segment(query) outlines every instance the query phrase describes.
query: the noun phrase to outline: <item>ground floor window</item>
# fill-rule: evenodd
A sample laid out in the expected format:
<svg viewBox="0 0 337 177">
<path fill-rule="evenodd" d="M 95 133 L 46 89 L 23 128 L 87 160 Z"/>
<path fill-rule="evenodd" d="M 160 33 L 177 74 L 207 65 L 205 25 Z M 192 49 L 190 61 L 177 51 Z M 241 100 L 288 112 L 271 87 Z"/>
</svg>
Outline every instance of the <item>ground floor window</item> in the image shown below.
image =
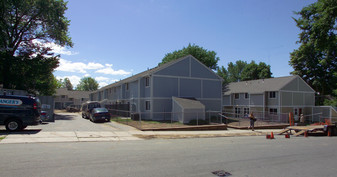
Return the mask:
<svg viewBox="0 0 337 177">
<path fill-rule="evenodd" d="M 244 108 L 244 115 L 247 116 L 248 116 L 249 112 L 249 108 Z"/>
<path fill-rule="evenodd" d="M 146 101 L 145 104 L 145 110 L 150 110 L 151 106 L 150 108 L 150 101 Z"/>
<path fill-rule="evenodd" d="M 277 115 L 277 108 L 270 108 L 269 113 L 272 114 Z"/>
<path fill-rule="evenodd" d="M 239 108 L 235 108 L 235 116 L 236 118 L 240 117 L 241 109 Z"/>
</svg>

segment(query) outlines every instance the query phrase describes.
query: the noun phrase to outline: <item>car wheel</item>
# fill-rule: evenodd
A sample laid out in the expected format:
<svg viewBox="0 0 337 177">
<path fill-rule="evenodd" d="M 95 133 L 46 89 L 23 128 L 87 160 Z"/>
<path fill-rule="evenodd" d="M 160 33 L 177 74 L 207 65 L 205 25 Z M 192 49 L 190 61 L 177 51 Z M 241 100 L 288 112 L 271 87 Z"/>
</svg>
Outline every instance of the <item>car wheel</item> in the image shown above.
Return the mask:
<svg viewBox="0 0 337 177">
<path fill-rule="evenodd" d="M 22 129 L 22 124 L 20 120 L 14 119 L 10 119 L 10 120 L 6 122 L 6 130 L 9 131 L 17 131 Z"/>
</svg>

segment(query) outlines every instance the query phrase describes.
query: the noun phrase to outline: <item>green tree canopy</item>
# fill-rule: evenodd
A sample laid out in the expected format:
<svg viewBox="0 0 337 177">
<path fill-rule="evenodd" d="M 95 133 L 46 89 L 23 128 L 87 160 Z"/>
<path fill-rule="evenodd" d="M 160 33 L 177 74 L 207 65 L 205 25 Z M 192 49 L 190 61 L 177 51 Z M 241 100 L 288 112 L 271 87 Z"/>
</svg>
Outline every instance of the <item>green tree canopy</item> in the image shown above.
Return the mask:
<svg viewBox="0 0 337 177">
<path fill-rule="evenodd" d="M 95 79 L 91 77 L 85 77 L 81 79 L 79 84 L 77 85 L 76 90 L 87 91 L 93 91 L 97 90 L 99 85 Z"/>
<path fill-rule="evenodd" d="M 70 81 L 69 78 L 65 78 L 63 81 L 62 86 L 65 88 L 67 88 L 67 90 L 73 90 L 73 86 Z"/>
<path fill-rule="evenodd" d="M 327 94 L 331 94 L 333 90 L 337 89 L 337 35 L 337 0 L 318 0 L 317 2 L 305 7 L 300 11 L 295 14 L 300 16 L 298 19 L 294 19 L 301 32 L 299 35 L 299 41 L 296 41 L 301 44 L 299 48 L 293 51 L 290 55 L 290 65 L 295 69 L 292 73 L 300 76 L 316 90 L 323 95 Z"/>
<path fill-rule="evenodd" d="M 271 78 L 272 74 L 270 69 L 270 65 L 268 65 L 263 62 L 261 62 L 257 65 L 254 60 L 250 62 L 252 63 L 247 64 L 247 62 L 239 60 L 235 62 L 235 64 L 231 62 L 229 63 L 227 69 L 226 68 L 222 66 L 217 69 L 217 74 L 223 78 L 224 80 L 224 84 L 227 84 L 231 82 L 236 82 L 249 80 L 253 80 L 267 78 Z"/>
<path fill-rule="evenodd" d="M 268 78 L 271 78 L 272 74 L 270 70 L 270 65 L 265 64 L 264 62 L 260 62 L 259 64 L 256 64 L 255 61 L 252 61 L 251 63 L 245 66 L 241 74 L 241 79 L 242 81 L 253 80 Z"/>
<path fill-rule="evenodd" d="M 172 53 L 167 53 L 160 64 L 163 64 L 179 58 L 183 57 L 187 55 L 191 55 L 193 56 L 208 67 L 213 70 L 217 69 L 217 62 L 219 61 L 219 57 L 216 57 L 216 52 L 212 51 L 208 51 L 208 50 L 201 47 L 197 45 L 193 44 L 194 45 L 189 44 L 188 46 L 183 48 L 183 49 L 171 52 Z"/>
<path fill-rule="evenodd" d="M 55 68 L 58 67 L 58 56 L 53 56 L 50 48 L 46 47 L 45 43 L 50 42 L 63 46 L 73 46 L 70 38 L 68 32 L 69 21 L 64 15 L 67 8 L 65 2 L 61 0 L 2 0 L 0 3 L 0 75 L 0 82 L 5 88 L 14 89 L 23 89 L 33 93 L 47 94 L 48 93 L 54 93 L 57 86 L 55 79 L 52 73 Z"/>
<path fill-rule="evenodd" d="M 71 38 L 69 36 L 68 31 L 69 21 L 64 15 L 67 8 L 67 3 L 62 0 L 2 0 L 0 4 L 0 25 L 1 29 L 0 34 L 0 49 L 6 51 L 11 55 L 23 53 L 45 54 L 45 51 L 49 49 L 43 46 L 43 43 L 48 42 L 53 42 L 62 46 L 72 46 Z M 37 40 L 41 43 L 33 43 L 33 40 Z"/>
</svg>

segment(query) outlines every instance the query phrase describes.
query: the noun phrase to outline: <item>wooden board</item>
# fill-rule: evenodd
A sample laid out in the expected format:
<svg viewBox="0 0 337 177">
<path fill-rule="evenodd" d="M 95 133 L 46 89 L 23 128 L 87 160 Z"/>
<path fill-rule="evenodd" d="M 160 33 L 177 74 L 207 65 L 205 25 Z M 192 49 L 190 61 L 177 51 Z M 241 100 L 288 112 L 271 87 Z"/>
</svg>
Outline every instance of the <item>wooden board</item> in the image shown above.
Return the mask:
<svg viewBox="0 0 337 177">
<path fill-rule="evenodd" d="M 282 131 L 278 133 L 278 135 L 282 135 L 282 134 L 287 132 L 291 130 L 289 129 L 286 129 L 282 130 Z"/>
<path fill-rule="evenodd" d="M 307 130 L 302 130 L 302 131 L 295 133 L 294 136 L 298 136 L 305 133 Z"/>
</svg>

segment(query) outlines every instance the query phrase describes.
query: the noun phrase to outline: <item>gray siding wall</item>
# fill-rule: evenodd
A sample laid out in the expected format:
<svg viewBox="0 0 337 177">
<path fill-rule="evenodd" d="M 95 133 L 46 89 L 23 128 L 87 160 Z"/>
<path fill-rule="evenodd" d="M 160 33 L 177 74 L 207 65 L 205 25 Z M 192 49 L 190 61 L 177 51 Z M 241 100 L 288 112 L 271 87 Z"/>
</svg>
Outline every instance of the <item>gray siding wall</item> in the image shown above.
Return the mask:
<svg viewBox="0 0 337 177">
<path fill-rule="evenodd" d="M 222 85 L 222 81 L 218 80 L 218 81 L 207 80 L 203 80 L 203 97 L 201 98 L 219 98 L 221 101 Z"/>
<path fill-rule="evenodd" d="M 202 97 L 201 92 L 201 80 L 191 79 L 180 79 L 180 97 L 191 97 L 200 98 Z"/>
<path fill-rule="evenodd" d="M 200 78 L 217 79 L 219 78 L 211 72 L 210 71 L 208 68 L 206 68 L 197 61 L 193 60 L 191 60 L 191 77 Z"/>
<path fill-rule="evenodd" d="M 224 95 L 223 98 L 223 104 L 222 102 L 223 106 L 231 106 L 232 105 L 231 102 L 230 97 L 231 99 L 230 95 Z"/>
<path fill-rule="evenodd" d="M 250 102 L 251 106 L 263 106 L 264 102 L 264 97 L 263 95 L 265 94 L 250 94 Z"/>
<path fill-rule="evenodd" d="M 178 78 L 171 78 L 165 77 L 153 76 L 154 81 L 153 82 L 153 96 L 156 97 L 166 97 L 170 98 L 173 96 L 178 96 Z"/>
<path fill-rule="evenodd" d="M 181 76 L 188 77 L 190 76 L 190 64 L 189 59 L 184 59 L 186 60 L 182 60 L 170 66 L 159 71 L 154 74 L 159 75 L 177 76 Z"/>
<path fill-rule="evenodd" d="M 267 92 L 267 102 L 266 106 L 278 106 L 279 104 L 279 92 L 275 91 L 277 92 L 274 94 L 276 94 L 276 98 L 270 98 L 269 96 L 269 92 Z"/>
<path fill-rule="evenodd" d="M 249 98 L 247 99 L 245 99 L 245 94 L 243 93 L 239 93 L 240 97 L 239 95 L 239 99 L 235 99 L 234 93 L 232 96 L 233 98 L 233 105 L 237 105 L 244 106 L 249 105 Z"/>
<path fill-rule="evenodd" d="M 314 93 L 308 93 L 310 92 L 305 93 L 301 92 L 281 92 L 281 106 L 314 106 L 315 104 L 315 97 Z"/>
<path fill-rule="evenodd" d="M 315 92 L 309 85 L 305 83 L 305 81 L 298 77 L 292 81 L 285 86 L 280 90 L 295 91 L 312 92 Z"/>
</svg>

